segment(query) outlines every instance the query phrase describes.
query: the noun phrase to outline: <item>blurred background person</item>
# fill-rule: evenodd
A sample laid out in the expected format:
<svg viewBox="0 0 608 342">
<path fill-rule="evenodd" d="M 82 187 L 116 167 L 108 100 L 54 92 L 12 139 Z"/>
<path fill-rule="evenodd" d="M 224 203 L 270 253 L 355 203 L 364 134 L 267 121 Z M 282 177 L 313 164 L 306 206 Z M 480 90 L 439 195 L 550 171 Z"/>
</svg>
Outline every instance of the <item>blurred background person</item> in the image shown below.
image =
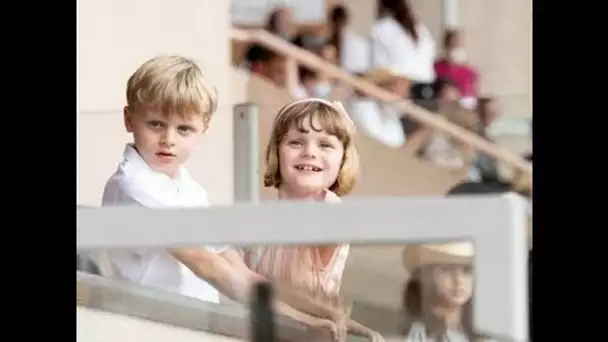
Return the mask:
<svg viewBox="0 0 608 342">
<path fill-rule="evenodd" d="M 494 142 L 489 133 L 490 128 L 500 114 L 497 100 L 491 97 L 486 97 L 479 99 L 476 110 L 479 120 L 479 125 L 477 133 L 486 140 Z M 481 179 L 482 182 L 488 184 L 502 184 L 502 182 L 497 162 L 494 158 L 484 153 L 478 153 L 475 164 L 480 173 Z"/>
<path fill-rule="evenodd" d="M 280 86 L 285 86 L 286 82 L 285 63 L 285 57 L 259 44 L 254 44 L 248 51 L 246 57 L 245 55 L 246 64 L 251 72 L 271 81 Z"/>
<path fill-rule="evenodd" d="M 265 28 L 267 31 L 280 37 L 287 40 L 291 40 L 295 32 L 295 27 L 293 21 L 293 16 L 291 10 L 287 7 L 278 7 L 271 12 L 268 17 Z"/>
<path fill-rule="evenodd" d="M 462 171 L 466 173 L 469 179 L 479 181 L 480 177 L 479 172 L 473 164 L 476 157 L 476 152 L 469 146 L 438 131 L 433 133 L 424 149 L 424 153 L 425 157 L 436 165 L 442 167 L 456 171 Z M 450 103 L 442 106 L 439 110 L 439 115 L 451 122 L 469 131 L 473 132 L 477 131 L 479 125 L 479 121 L 475 112 L 464 109 L 457 103 Z"/>
<path fill-rule="evenodd" d="M 464 35 L 461 30 L 451 29 L 445 32 L 443 40 L 443 56 L 434 65 L 435 72 L 438 77 L 452 80 L 460 92 L 461 99 L 460 100 L 463 107 L 473 110 L 476 105 L 478 94 L 478 73 L 467 61 L 466 51 L 464 47 Z"/>
<path fill-rule="evenodd" d="M 378 0 L 378 18 L 371 27 L 371 34 L 372 66 L 376 68 L 389 68 L 401 74 L 412 82 L 411 91 L 411 98 L 416 99 L 420 98 L 429 99 L 433 97 L 432 84 L 435 80 L 434 62 L 435 56 L 435 42 L 426 25 L 415 17 L 408 0 Z"/>
<path fill-rule="evenodd" d="M 369 67 L 369 62 L 370 56 L 369 45 L 369 41 L 349 28 L 349 24 L 350 16 L 345 6 L 341 5 L 336 5 L 330 12 L 329 18 L 330 36 L 330 43 L 336 47 L 337 59 L 338 63 L 342 68 L 351 73 L 363 73 L 367 71 Z"/>
<path fill-rule="evenodd" d="M 403 146 L 406 142 L 406 136 L 400 120 L 403 115 L 397 108 L 388 103 L 382 103 L 358 93 L 349 100 L 347 108 L 350 115 L 362 134 L 365 134 L 386 145 L 393 148 L 397 148 Z M 392 70 L 387 68 L 379 68 L 371 71 L 364 76 L 364 79 L 402 98 L 408 98 L 410 89 L 410 81 L 401 74 L 396 73 Z"/>
</svg>

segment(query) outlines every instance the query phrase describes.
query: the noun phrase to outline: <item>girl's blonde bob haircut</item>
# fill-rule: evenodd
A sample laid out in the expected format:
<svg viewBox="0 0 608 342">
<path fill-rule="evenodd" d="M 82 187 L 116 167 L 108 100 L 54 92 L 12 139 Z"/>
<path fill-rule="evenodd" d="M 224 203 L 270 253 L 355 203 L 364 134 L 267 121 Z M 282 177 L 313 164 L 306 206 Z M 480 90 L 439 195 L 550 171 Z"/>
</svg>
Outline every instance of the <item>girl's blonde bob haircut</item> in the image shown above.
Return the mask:
<svg viewBox="0 0 608 342">
<path fill-rule="evenodd" d="M 342 196 L 349 194 L 355 186 L 359 173 L 359 158 L 354 139 L 355 129 L 354 124 L 339 102 L 332 103 L 321 99 L 310 98 L 293 102 L 280 109 L 273 124 L 271 136 L 266 149 L 266 171 L 264 175 L 264 186 L 278 188 L 282 182 L 279 164 L 279 146 L 289 130 L 293 128 L 305 132 L 305 119 L 312 129 L 319 132 L 324 131 L 328 134 L 336 136 L 343 145 L 344 153 L 338 177 L 328 189 L 337 195 Z M 321 127 L 313 127 L 314 118 L 318 121 Z"/>
</svg>

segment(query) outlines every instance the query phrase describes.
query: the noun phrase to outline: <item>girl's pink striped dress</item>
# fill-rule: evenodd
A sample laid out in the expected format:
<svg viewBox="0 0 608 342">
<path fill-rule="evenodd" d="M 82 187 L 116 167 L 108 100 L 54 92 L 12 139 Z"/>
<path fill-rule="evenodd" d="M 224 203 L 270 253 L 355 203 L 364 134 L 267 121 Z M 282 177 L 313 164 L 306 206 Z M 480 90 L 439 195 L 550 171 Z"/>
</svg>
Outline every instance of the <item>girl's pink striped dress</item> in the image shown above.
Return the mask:
<svg viewBox="0 0 608 342">
<path fill-rule="evenodd" d="M 262 246 L 249 249 L 245 253 L 245 262 L 251 270 L 274 281 L 303 290 L 316 299 L 331 303 L 336 307 L 341 307 L 341 302 L 339 298 L 339 294 L 342 277 L 349 252 L 349 245 L 338 245 L 328 263 L 323 266 L 318 246 Z"/>
</svg>

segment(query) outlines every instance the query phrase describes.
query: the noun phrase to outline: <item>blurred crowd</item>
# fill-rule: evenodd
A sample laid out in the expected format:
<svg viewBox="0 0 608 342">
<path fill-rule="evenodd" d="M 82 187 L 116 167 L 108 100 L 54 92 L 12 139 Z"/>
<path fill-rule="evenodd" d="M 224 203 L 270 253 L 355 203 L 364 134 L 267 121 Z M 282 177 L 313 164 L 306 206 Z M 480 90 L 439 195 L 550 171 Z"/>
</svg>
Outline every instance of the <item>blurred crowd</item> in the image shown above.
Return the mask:
<svg viewBox="0 0 608 342">
<path fill-rule="evenodd" d="M 464 32 L 456 28 L 446 30 L 438 43 L 427 27 L 416 15 L 406 0 L 378 0 L 378 15 L 367 35 L 360 35 L 350 28 L 350 14 L 346 6 L 338 5 L 329 10 L 326 26 L 317 30 L 300 30 L 294 22 L 293 14 L 288 7 L 280 7 L 269 13 L 266 30 L 317 56 L 394 94 L 404 101 L 410 101 L 487 140 L 492 140 L 488 130 L 501 114 L 501 105 L 495 97 L 481 94 L 479 87 L 479 72 L 467 59 Z M 465 174 L 471 181 L 507 187 L 495 159 L 415 121 L 391 103 L 383 103 L 352 89 L 327 75 L 315 71 L 302 65 L 298 66 L 297 83 L 291 85 L 287 79 L 285 57 L 259 44 L 255 44 L 247 48 L 242 64 L 255 73 L 281 86 L 286 87 L 294 99 L 312 97 L 342 101 L 360 132 L 391 148 L 402 148 L 441 167 Z"/>
</svg>

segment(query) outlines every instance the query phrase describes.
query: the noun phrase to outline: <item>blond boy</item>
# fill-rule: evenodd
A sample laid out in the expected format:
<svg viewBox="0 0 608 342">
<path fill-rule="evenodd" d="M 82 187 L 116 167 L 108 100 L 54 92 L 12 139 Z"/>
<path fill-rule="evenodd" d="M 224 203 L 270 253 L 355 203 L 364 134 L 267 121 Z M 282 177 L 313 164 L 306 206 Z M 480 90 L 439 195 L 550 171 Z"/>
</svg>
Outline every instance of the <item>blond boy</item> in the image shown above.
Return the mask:
<svg viewBox="0 0 608 342">
<path fill-rule="evenodd" d="M 138 205 L 155 208 L 168 207 L 196 207 L 209 205 L 206 192 L 190 175 L 183 166 L 206 130 L 217 106 L 217 94 L 214 88 L 208 84 L 197 65 L 191 60 L 178 56 L 158 56 L 144 63 L 129 79 L 127 85 L 127 105 L 124 109 L 124 122 L 126 130 L 133 134 L 134 142 L 126 145 L 123 160 L 105 186 L 102 205 Z M 112 251 L 109 256 L 117 278 L 123 279 L 212 302 L 219 302 L 218 290 L 228 297 L 241 302 L 248 302 L 251 285 L 265 279 L 247 268 L 239 254 L 228 246 L 202 246 L 197 248 L 167 250 L 146 248 L 136 250 Z M 328 306 L 306 300 L 299 293 L 278 288 L 276 293 L 290 305 L 277 301 L 277 309 L 305 323 L 337 331 L 336 321 L 343 321 L 341 314 Z M 313 318 L 303 312 L 330 319 Z M 212 227 L 201 227 L 201 229 L 215 229 Z"/>
</svg>

